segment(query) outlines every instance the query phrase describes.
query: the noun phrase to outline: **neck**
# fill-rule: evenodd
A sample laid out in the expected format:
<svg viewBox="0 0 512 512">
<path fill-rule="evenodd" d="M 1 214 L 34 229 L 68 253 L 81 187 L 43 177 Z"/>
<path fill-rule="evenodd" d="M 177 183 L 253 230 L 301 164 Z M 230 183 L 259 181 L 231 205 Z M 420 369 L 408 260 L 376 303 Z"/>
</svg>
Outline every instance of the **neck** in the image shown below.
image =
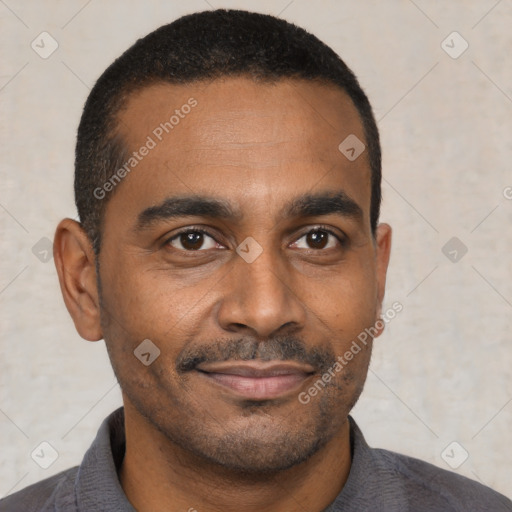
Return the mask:
<svg viewBox="0 0 512 512">
<path fill-rule="evenodd" d="M 269 475 L 244 475 L 227 470 L 186 451 L 170 441 L 125 402 L 126 451 L 119 477 L 124 491 L 132 505 L 140 512 L 156 512 L 174 510 L 209 512 L 227 512 L 243 510 L 250 512 L 284 512 L 323 511 L 341 491 L 348 477 L 351 463 L 350 438 L 350 427 L 347 419 L 340 432 L 310 459 L 290 469 Z"/>
</svg>

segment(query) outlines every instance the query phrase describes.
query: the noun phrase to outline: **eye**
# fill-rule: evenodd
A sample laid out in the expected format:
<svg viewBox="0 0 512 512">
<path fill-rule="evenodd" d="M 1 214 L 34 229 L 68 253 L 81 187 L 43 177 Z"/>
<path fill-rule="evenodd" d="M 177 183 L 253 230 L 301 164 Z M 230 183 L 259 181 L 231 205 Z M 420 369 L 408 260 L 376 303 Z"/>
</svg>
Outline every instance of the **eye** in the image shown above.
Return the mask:
<svg viewBox="0 0 512 512">
<path fill-rule="evenodd" d="M 317 250 L 333 248 L 341 244 L 340 238 L 330 231 L 325 229 L 315 228 L 302 236 L 292 245 L 295 247 L 301 249 L 312 249 Z"/>
<path fill-rule="evenodd" d="M 220 245 L 216 241 L 216 240 L 205 231 L 197 229 L 189 229 L 175 235 L 167 241 L 167 244 L 172 246 L 173 248 L 184 251 L 195 251 L 212 249 Z"/>
</svg>

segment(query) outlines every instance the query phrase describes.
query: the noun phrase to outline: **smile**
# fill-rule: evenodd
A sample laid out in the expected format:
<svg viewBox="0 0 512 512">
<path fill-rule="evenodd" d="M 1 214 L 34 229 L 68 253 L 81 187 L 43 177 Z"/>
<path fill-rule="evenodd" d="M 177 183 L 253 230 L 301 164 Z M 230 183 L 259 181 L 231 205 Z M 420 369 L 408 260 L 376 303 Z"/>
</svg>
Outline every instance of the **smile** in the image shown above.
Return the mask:
<svg viewBox="0 0 512 512">
<path fill-rule="evenodd" d="M 215 383 L 243 398 L 254 400 L 266 400 L 278 398 L 297 390 L 301 387 L 305 380 L 314 373 L 314 369 L 309 365 L 305 365 L 293 362 L 273 361 L 275 362 L 250 361 L 244 362 L 232 361 L 230 362 L 202 364 L 197 367 L 197 371 Z"/>
</svg>

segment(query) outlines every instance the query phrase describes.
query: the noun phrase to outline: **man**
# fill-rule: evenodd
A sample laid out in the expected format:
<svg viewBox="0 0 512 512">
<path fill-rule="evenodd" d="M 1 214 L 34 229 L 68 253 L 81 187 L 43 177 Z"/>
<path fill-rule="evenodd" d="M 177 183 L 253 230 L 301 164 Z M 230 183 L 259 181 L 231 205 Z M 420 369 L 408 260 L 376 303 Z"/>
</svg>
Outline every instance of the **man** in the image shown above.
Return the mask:
<svg viewBox="0 0 512 512">
<path fill-rule="evenodd" d="M 379 137 L 371 107 L 353 74 L 332 50 L 303 30 L 276 18 L 247 12 L 218 10 L 186 16 L 140 40 L 107 69 L 90 93 L 80 124 L 76 152 L 75 191 L 80 223 L 65 218 L 56 229 L 54 254 L 64 299 L 80 335 L 91 342 L 104 338 L 112 364 L 122 389 L 124 407 L 107 418 L 79 468 L 73 468 L 19 492 L 1 502 L 1 510 L 44 511 L 311 511 L 511 511 L 512 502 L 488 488 L 423 462 L 383 450 L 370 449 L 349 413 L 363 389 L 374 338 L 383 331 L 382 306 L 391 241 L 391 227 L 379 223 L 381 167 Z"/>
</svg>

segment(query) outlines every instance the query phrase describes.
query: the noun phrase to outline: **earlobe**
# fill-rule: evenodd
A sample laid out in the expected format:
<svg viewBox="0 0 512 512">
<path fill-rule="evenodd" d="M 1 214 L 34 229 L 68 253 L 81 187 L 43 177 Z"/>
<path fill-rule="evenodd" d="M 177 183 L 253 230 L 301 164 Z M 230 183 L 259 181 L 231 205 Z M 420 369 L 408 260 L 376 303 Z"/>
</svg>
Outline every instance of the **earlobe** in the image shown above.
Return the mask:
<svg viewBox="0 0 512 512">
<path fill-rule="evenodd" d="M 386 276 L 390 257 L 392 233 L 392 229 L 388 224 L 382 223 L 377 227 L 376 238 L 376 267 L 377 289 L 377 320 L 382 316 L 382 303 L 384 298 L 386 282 Z"/>
<path fill-rule="evenodd" d="M 64 300 L 67 308 L 81 337 L 89 341 L 97 341 L 103 338 L 101 328 L 99 299 L 97 285 L 95 255 L 88 237 L 79 223 L 71 219 L 64 219 L 58 225 L 54 239 L 54 259 Z"/>
</svg>

